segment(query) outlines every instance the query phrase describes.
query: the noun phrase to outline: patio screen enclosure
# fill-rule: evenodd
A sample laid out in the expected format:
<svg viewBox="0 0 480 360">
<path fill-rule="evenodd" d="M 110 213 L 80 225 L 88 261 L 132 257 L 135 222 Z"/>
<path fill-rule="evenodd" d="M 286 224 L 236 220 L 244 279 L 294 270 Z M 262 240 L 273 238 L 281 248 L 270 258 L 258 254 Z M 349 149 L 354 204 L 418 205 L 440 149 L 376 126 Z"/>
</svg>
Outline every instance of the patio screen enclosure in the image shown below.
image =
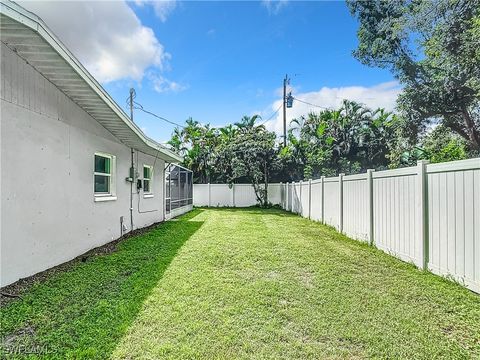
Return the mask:
<svg viewBox="0 0 480 360">
<path fill-rule="evenodd" d="M 165 183 L 166 187 L 165 206 L 166 214 L 170 215 L 173 211 L 177 212 L 182 208 L 188 209 L 192 207 L 193 203 L 193 182 L 192 171 L 176 164 L 171 164 L 167 166 L 165 173 L 166 179 Z"/>
</svg>

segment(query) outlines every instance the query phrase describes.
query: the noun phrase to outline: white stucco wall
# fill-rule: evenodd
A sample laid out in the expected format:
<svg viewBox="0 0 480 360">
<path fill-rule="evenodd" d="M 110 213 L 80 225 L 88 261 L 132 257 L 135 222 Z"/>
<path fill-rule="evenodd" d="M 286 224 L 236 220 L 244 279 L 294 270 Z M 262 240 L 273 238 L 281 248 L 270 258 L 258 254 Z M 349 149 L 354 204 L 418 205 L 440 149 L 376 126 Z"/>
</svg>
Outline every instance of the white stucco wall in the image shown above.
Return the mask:
<svg viewBox="0 0 480 360">
<path fill-rule="evenodd" d="M 130 161 L 130 150 L 34 69 L 3 44 L 1 44 L 1 167 L 0 278 L 3 286 L 69 260 L 91 249 L 118 238 L 121 234 L 120 217 L 124 217 L 125 224 L 130 228 L 130 184 L 124 179 L 129 175 Z M 133 203 L 135 228 L 143 227 L 164 219 L 164 161 L 136 152 L 134 158 L 139 172 L 143 177 L 143 164 L 151 165 L 155 163 L 152 198 L 144 198 L 143 193 L 137 194 L 135 185 Z M 108 153 L 116 156 L 116 189 L 117 201 L 95 202 L 93 191 L 94 152 Z"/>
</svg>

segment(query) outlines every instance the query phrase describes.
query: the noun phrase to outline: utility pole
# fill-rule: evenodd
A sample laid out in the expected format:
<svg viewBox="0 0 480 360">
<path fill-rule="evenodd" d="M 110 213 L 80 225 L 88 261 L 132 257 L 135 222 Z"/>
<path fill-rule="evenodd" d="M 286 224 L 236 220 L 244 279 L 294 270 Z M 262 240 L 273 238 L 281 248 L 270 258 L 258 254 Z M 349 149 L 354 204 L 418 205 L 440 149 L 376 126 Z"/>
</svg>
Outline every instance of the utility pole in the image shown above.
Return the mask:
<svg viewBox="0 0 480 360">
<path fill-rule="evenodd" d="M 287 137 L 286 112 L 286 108 L 287 96 L 286 89 L 288 83 L 289 85 L 290 79 L 288 78 L 288 74 L 286 74 L 284 79 L 283 82 L 283 127 L 284 147 L 286 147 L 287 143 Z"/>
<path fill-rule="evenodd" d="M 129 102 L 130 108 L 130 118 L 133 123 L 133 100 L 135 96 L 135 90 L 136 89 L 132 88 L 130 90 Z"/>
</svg>

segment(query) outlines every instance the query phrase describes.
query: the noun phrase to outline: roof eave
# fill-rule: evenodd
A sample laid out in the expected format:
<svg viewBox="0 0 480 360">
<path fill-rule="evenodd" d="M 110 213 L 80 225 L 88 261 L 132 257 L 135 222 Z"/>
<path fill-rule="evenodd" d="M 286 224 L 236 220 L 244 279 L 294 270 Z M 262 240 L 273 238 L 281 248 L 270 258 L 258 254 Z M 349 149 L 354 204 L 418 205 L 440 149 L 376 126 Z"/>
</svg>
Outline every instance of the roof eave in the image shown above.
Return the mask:
<svg viewBox="0 0 480 360">
<path fill-rule="evenodd" d="M 103 88 L 75 57 L 48 28 L 41 18 L 25 9 L 19 5 L 9 0 L 1 0 L 1 4 L 0 12 L 36 32 L 43 40 L 49 44 L 52 48 L 73 70 L 88 86 L 108 107 L 129 130 L 135 134 L 139 141 L 152 150 L 152 152 L 149 151 L 150 155 L 154 155 L 166 161 L 173 162 L 183 162 L 183 157 L 166 148 L 152 139 L 148 138 L 136 124 L 132 122 L 124 112 Z M 140 144 L 136 148 L 142 147 Z"/>
</svg>

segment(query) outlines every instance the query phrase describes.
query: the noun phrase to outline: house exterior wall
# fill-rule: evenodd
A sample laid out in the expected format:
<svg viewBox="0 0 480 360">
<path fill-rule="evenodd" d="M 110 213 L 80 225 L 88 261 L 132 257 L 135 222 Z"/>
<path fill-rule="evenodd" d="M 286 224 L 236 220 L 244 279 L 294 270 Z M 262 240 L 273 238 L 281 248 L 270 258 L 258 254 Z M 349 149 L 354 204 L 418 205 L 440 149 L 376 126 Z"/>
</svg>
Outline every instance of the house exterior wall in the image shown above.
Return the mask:
<svg viewBox="0 0 480 360">
<path fill-rule="evenodd" d="M 130 183 L 126 181 L 131 163 L 131 150 L 120 142 L 102 126 L 9 48 L 1 43 L 1 129 L 0 133 L 1 145 L 1 220 L 0 224 L 1 244 L 0 286 L 6 285 L 69 260 L 93 248 L 109 242 L 121 236 L 120 216 L 130 231 Z M 138 194 L 134 183 L 133 190 L 133 214 L 134 228 L 144 227 L 164 219 L 164 161 L 135 151 L 134 160 L 137 171 L 143 178 L 143 164 L 153 166 L 153 197 L 145 198 L 142 191 Z M 93 172 L 95 151 L 116 156 L 115 180 L 117 200 L 94 202 Z"/>
</svg>

